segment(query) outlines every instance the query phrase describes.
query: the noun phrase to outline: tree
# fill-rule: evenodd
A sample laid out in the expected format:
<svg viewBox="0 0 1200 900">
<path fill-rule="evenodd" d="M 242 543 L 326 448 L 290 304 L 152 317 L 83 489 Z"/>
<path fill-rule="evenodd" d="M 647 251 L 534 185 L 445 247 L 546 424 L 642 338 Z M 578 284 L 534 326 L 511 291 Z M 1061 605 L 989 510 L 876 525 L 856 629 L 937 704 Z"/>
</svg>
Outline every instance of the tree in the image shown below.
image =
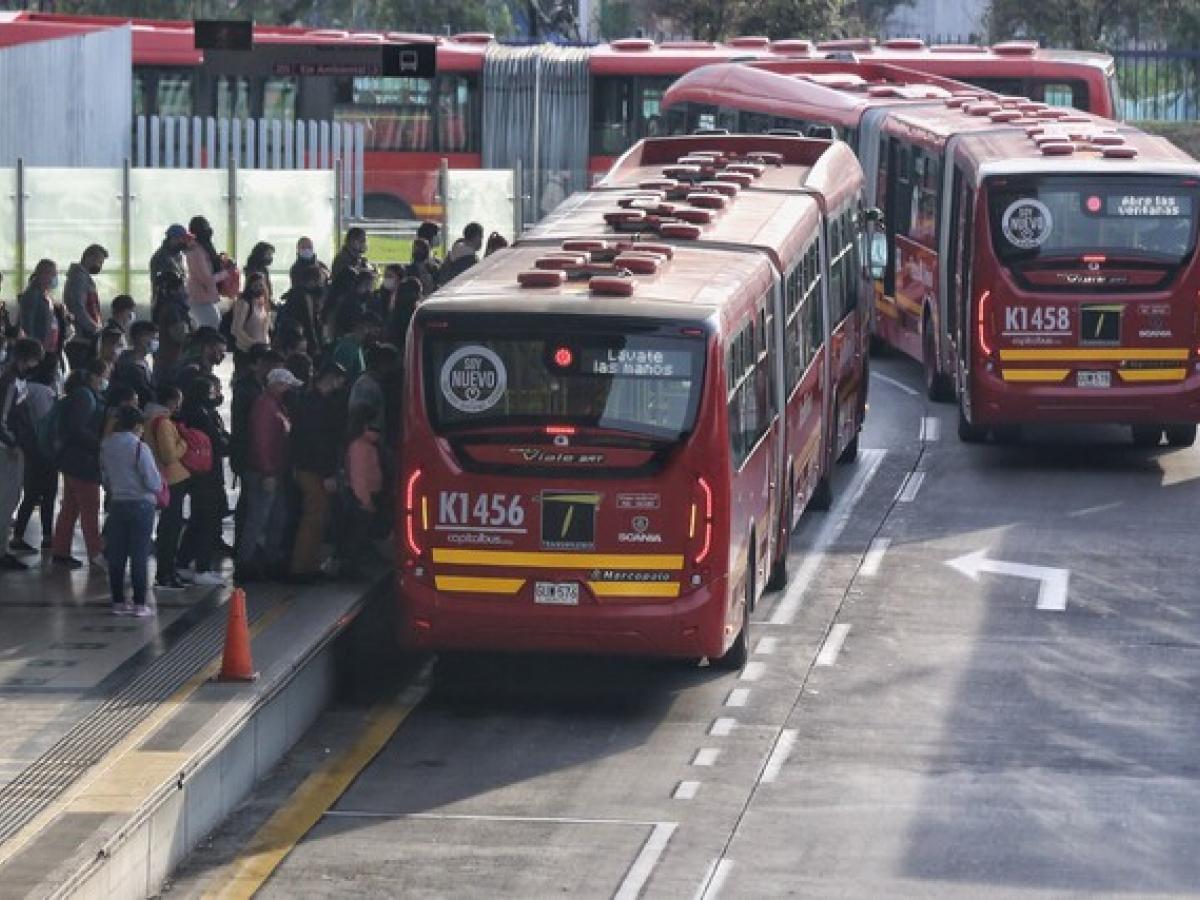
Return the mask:
<svg viewBox="0 0 1200 900">
<path fill-rule="evenodd" d="M 653 0 L 654 13 L 671 19 L 687 30 L 694 39 L 716 41 L 733 34 L 750 6 L 750 0 Z"/>
<path fill-rule="evenodd" d="M 827 38 L 842 35 L 845 22 L 843 15 L 844 0 L 762 0 L 746 10 L 738 23 L 738 30 L 744 33 L 765 35 L 773 39 L 792 38 Z"/>
<path fill-rule="evenodd" d="M 1029 37 L 1051 46 L 1062 46 L 1083 50 L 1101 49 L 1106 42 L 1114 40 L 1126 32 L 1131 16 L 1136 14 L 1136 5 L 1118 0 L 1041 0 L 1033 4 L 1026 0 L 993 0 L 988 15 L 988 28 L 991 39 L 995 41 L 1018 37 Z"/>
</svg>

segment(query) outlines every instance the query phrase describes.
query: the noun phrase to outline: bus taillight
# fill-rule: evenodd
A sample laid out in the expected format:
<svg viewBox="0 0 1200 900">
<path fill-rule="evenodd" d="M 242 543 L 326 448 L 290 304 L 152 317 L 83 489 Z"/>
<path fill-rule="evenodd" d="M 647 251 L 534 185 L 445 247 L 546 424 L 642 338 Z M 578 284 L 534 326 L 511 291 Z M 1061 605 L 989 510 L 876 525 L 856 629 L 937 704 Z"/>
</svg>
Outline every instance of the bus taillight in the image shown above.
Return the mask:
<svg viewBox="0 0 1200 900">
<path fill-rule="evenodd" d="M 698 493 L 694 496 L 691 508 L 689 523 L 689 539 L 694 541 L 699 540 L 699 548 L 692 561 L 698 565 L 704 562 L 711 550 L 713 525 L 713 492 L 705 477 L 697 477 Z"/>
<path fill-rule="evenodd" d="M 419 558 L 422 553 L 422 549 L 417 539 L 416 505 L 417 499 L 417 486 L 420 480 L 422 473 L 420 469 L 416 469 L 411 474 L 406 484 L 405 493 L 405 533 L 408 550 L 414 558 Z"/>
<path fill-rule="evenodd" d="M 982 292 L 978 302 L 977 325 L 977 338 L 981 352 L 985 357 L 991 357 L 993 350 L 990 341 L 990 326 L 989 311 L 991 295 L 990 290 Z"/>
</svg>

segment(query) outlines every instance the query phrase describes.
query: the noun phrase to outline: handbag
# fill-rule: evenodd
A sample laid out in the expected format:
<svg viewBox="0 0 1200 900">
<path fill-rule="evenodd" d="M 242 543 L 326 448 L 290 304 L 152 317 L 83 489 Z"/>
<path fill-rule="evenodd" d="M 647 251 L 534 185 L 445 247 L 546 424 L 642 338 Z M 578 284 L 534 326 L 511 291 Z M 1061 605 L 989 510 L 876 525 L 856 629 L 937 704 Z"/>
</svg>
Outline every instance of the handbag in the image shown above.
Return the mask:
<svg viewBox="0 0 1200 900">
<path fill-rule="evenodd" d="M 169 486 L 160 469 L 160 487 L 155 493 L 155 505 L 158 510 L 166 510 L 170 504 L 171 498 Z M 140 468 L 140 457 L 145 444 L 139 441 L 135 456 L 135 467 Z"/>
<path fill-rule="evenodd" d="M 187 449 L 180 460 L 181 464 L 193 475 L 201 475 L 209 473 L 213 468 L 213 457 L 211 440 L 204 432 L 178 423 L 177 428 L 181 436 L 187 445 Z"/>
</svg>

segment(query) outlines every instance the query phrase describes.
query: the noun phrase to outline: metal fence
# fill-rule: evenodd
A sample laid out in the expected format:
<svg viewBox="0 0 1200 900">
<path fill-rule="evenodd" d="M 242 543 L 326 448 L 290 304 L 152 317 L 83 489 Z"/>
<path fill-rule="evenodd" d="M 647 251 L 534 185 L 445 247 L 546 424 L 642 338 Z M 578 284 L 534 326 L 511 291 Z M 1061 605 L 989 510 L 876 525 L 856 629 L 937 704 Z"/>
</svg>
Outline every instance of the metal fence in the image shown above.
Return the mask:
<svg viewBox="0 0 1200 900">
<path fill-rule="evenodd" d="M 347 218 L 363 217 L 364 179 L 364 125 L 325 121 L 285 121 L 278 119 L 256 119 L 138 116 L 135 123 L 133 158 L 136 166 L 142 168 L 173 168 L 228 169 L 231 165 L 243 169 L 291 170 L 338 169 L 343 216 Z"/>
<path fill-rule="evenodd" d="M 1115 61 L 1119 94 L 1118 106 L 1121 118 L 1130 121 L 1159 121 L 1182 122 L 1200 119 L 1200 50 L 1122 48 L 1111 51 Z"/>
</svg>

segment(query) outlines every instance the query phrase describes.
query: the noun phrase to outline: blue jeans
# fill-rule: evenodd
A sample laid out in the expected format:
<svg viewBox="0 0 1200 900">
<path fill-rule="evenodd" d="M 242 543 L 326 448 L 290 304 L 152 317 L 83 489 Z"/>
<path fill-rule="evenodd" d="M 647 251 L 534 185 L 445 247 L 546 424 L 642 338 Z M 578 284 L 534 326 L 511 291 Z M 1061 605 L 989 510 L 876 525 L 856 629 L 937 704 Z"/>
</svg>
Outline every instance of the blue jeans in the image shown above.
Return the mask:
<svg viewBox="0 0 1200 900">
<path fill-rule="evenodd" d="M 148 560 L 151 552 L 155 513 L 154 503 L 146 501 L 112 501 L 109 506 L 105 530 L 105 552 L 109 568 L 109 581 L 113 604 L 122 604 L 125 599 L 125 575 L 127 564 L 131 571 L 134 604 L 140 607 L 146 604 L 148 580 Z"/>
<path fill-rule="evenodd" d="M 275 491 L 267 491 L 264 485 L 266 479 L 258 473 L 247 470 L 242 474 L 242 500 L 245 512 L 237 550 L 237 564 L 248 565 L 258 562 L 268 565 L 278 564 L 283 556 L 283 540 L 287 517 L 287 499 L 285 479 L 281 477 L 275 479 Z"/>
</svg>

